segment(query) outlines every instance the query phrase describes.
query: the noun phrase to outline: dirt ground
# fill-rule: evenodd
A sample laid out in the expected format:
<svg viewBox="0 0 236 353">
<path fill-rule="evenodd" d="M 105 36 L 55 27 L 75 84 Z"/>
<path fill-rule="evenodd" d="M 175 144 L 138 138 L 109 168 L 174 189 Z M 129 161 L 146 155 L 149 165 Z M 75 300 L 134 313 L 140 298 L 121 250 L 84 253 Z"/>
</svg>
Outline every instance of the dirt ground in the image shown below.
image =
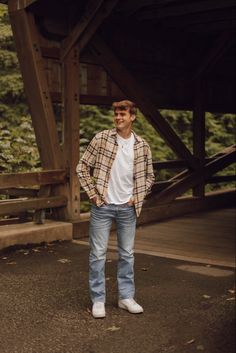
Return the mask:
<svg viewBox="0 0 236 353">
<path fill-rule="evenodd" d="M 136 253 L 135 269 L 136 275 L 136 299 L 144 308 L 144 314 L 133 315 L 117 307 L 116 263 L 116 252 L 108 252 L 106 268 L 107 290 L 106 318 L 98 320 L 92 319 L 88 288 L 88 247 L 69 242 L 59 242 L 35 247 L 9 249 L 0 252 L 0 353 L 170 353 L 190 353 L 194 352 L 217 353 L 235 353 L 235 326 L 234 273 L 231 268 L 220 267 L 161 258 Z"/>
</svg>

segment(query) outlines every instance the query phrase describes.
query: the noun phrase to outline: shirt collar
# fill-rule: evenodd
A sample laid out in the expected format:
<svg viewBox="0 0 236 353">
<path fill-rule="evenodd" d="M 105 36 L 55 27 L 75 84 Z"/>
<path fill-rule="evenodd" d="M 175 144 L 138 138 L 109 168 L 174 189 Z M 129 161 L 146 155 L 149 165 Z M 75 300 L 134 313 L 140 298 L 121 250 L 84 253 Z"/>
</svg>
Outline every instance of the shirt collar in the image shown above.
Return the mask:
<svg viewBox="0 0 236 353">
<path fill-rule="evenodd" d="M 133 136 L 134 134 L 135 142 L 136 143 L 142 142 L 141 136 L 140 138 L 132 129 Z M 114 128 L 110 130 L 110 135 L 115 137 L 116 139 L 117 133 L 117 132 L 115 128 Z"/>
</svg>

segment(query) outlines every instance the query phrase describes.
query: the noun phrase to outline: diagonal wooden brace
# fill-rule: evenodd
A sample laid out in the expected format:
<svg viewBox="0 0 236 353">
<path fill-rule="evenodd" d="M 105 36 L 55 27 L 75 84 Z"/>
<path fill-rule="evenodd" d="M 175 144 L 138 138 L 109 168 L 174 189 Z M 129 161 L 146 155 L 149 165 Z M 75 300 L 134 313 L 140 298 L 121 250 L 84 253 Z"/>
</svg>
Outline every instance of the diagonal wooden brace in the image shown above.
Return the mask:
<svg viewBox="0 0 236 353">
<path fill-rule="evenodd" d="M 62 44 L 61 51 L 61 60 L 63 61 L 67 55 L 76 43 L 79 42 L 80 51 L 82 51 L 85 46 L 93 36 L 97 29 L 108 15 L 109 15 L 119 0 L 90 0 L 87 4 L 86 9 L 82 17 L 73 30 L 70 35 L 66 38 Z"/>
<path fill-rule="evenodd" d="M 135 79 L 129 71 L 123 66 L 119 60 L 106 44 L 100 36 L 95 35 L 89 47 L 99 64 L 101 64 L 110 76 L 127 96 L 136 103 L 145 116 L 153 126 L 159 133 L 178 156 L 186 161 L 190 168 L 194 169 L 198 169 L 198 162 L 191 153 L 182 141 L 163 117 L 158 110 L 156 106 L 154 106 L 140 84 Z"/>
<path fill-rule="evenodd" d="M 233 146 L 224 154 L 207 163 L 203 168 L 199 168 L 199 170 L 186 174 L 185 177 L 171 185 L 157 195 L 155 195 L 153 199 L 149 201 L 149 206 L 155 205 L 158 201 L 159 202 L 167 203 L 173 201 L 177 197 L 181 195 L 189 189 L 193 187 L 199 183 L 199 180 L 203 182 L 208 179 L 218 171 L 223 169 L 234 162 L 235 162 L 236 158 L 236 148 Z"/>
</svg>

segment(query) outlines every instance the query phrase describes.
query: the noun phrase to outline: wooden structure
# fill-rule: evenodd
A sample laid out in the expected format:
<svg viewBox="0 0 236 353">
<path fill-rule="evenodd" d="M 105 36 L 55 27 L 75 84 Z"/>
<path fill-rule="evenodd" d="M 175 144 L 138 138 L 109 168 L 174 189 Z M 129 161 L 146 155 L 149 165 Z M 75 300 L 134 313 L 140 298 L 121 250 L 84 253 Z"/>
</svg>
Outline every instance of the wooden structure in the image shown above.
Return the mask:
<svg viewBox="0 0 236 353">
<path fill-rule="evenodd" d="M 232 203 L 233 193 L 214 195 L 214 203 L 208 203 L 204 187 L 206 183 L 228 181 L 234 177 L 213 176 L 235 161 L 235 146 L 226 146 L 222 152 L 208 159 L 205 158 L 205 112 L 236 113 L 235 95 L 236 91 L 235 50 L 236 5 L 234 0 L 177 1 L 173 0 L 68 0 L 0 0 L 7 4 L 27 97 L 30 108 L 43 170 L 37 173 L 0 175 L 0 192 L 16 197 L 0 203 L 0 215 L 20 215 L 29 210 L 35 210 L 35 218 L 38 223 L 42 222 L 43 209 L 54 209 L 52 217 L 73 223 L 75 237 L 85 219 L 80 214 L 80 200 L 86 197 L 80 190 L 75 170 L 79 157 L 80 133 L 79 104 L 110 105 L 113 101 L 127 97 L 135 102 L 148 120 L 176 154 L 178 160 L 154 163 L 155 168 L 171 168 L 183 171 L 168 181 L 155 184 L 152 196 L 145 205 L 153 211 L 146 213 L 144 221 L 159 219 L 164 213 L 167 218 L 176 214 L 175 205 L 177 198 L 193 188 L 193 198 L 181 199 L 182 205 L 181 212 L 185 213 L 200 207 L 215 207 Z M 193 111 L 193 152 L 188 149 L 159 111 L 160 108 L 189 110 Z M 57 119 L 63 121 L 63 133 L 60 139 L 57 131 Z"/>
</svg>

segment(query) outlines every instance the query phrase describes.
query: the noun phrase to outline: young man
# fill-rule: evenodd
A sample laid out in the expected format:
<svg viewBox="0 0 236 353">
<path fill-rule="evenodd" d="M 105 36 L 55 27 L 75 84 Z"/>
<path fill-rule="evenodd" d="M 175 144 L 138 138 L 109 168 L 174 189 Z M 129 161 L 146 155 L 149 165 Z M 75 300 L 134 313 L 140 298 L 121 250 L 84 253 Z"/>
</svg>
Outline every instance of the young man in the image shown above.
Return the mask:
<svg viewBox="0 0 236 353">
<path fill-rule="evenodd" d="M 112 221 L 116 220 L 118 249 L 119 257 L 117 275 L 119 296 L 118 306 L 132 313 L 142 313 L 143 309 L 134 299 L 135 290 L 134 279 L 134 257 L 133 253 L 136 224 L 136 219 L 140 214 L 144 198 L 149 193 L 154 180 L 151 153 L 149 145 L 140 137 L 132 131 L 132 125 L 136 117 L 136 108 L 133 102 L 126 100 L 119 102 L 113 103 L 115 128 L 103 131 L 95 135 L 86 150 L 77 167 L 77 172 L 81 185 L 87 193 L 92 202 L 89 234 L 90 240 L 89 273 L 89 283 L 91 299 L 93 304 L 92 313 L 94 318 L 105 318 L 105 280 L 104 271 L 108 241 Z M 93 177 L 90 171 L 93 167 Z"/>
</svg>

